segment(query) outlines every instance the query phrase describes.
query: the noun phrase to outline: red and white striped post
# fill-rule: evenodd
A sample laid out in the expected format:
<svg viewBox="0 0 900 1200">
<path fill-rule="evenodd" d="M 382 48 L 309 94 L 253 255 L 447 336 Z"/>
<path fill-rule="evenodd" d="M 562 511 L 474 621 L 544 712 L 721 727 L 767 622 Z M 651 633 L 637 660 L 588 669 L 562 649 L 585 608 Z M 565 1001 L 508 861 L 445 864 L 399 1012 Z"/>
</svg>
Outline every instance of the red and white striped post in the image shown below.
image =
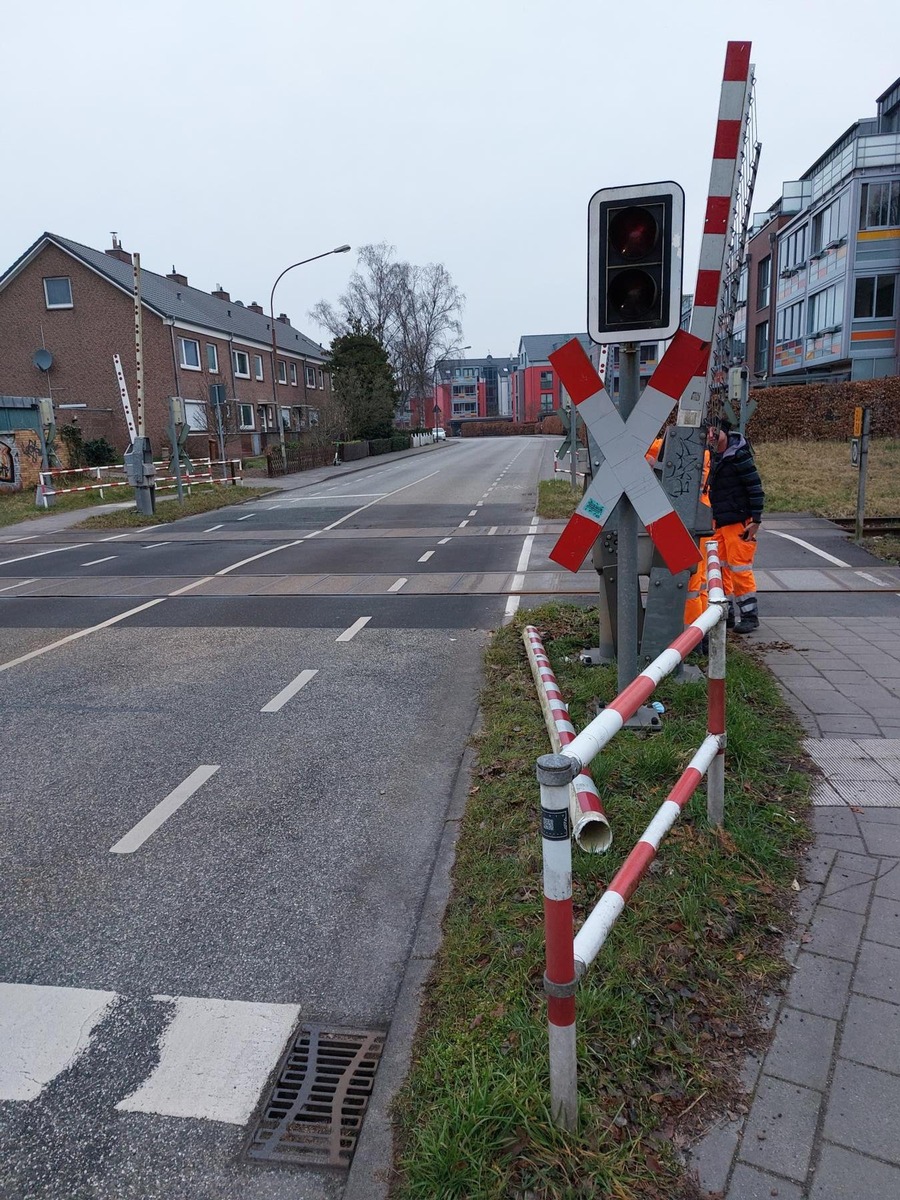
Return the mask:
<svg viewBox="0 0 900 1200">
<path fill-rule="evenodd" d="M 552 1117 L 557 1126 L 573 1132 L 577 1129 L 577 1067 L 575 1009 L 574 921 L 572 899 L 572 862 L 569 811 L 569 786 L 578 771 L 578 765 L 565 755 L 542 755 L 537 762 L 537 778 L 540 786 L 546 969 L 543 988 L 547 994 L 551 1104 Z"/>
<path fill-rule="evenodd" d="M 724 798 L 726 727 L 725 701 L 726 697 L 726 620 L 728 604 L 724 590 L 717 542 L 707 542 L 707 580 L 709 604 L 719 610 L 720 618 L 709 630 L 709 653 L 707 677 L 708 709 L 708 734 L 719 738 L 719 748 L 707 771 L 707 817 L 710 824 L 721 828 L 724 821 Z"/>
</svg>

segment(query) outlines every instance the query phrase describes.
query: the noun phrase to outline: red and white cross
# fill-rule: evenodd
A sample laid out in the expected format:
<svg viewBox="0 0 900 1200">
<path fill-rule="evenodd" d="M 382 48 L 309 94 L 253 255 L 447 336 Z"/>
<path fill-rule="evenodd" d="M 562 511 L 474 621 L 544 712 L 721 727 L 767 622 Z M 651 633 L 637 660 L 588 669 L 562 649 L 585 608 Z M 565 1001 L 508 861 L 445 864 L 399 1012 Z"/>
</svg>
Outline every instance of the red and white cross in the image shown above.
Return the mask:
<svg viewBox="0 0 900 1200">
<path fill-rule="evenodd" d="M 552 560 L 574 572 L 579 569 L 623 493 L 627 495 L 672 574 L 694 566 L 702 555 L 644 456 L 692 377 L 704 373 L 709 344 L 679 329 L 628 418 L 623 421 L 579 341 L 573 339 L 552 353 L 549 359 L 605 457 L 583 499 L 549 555 Z"/>
</svg>

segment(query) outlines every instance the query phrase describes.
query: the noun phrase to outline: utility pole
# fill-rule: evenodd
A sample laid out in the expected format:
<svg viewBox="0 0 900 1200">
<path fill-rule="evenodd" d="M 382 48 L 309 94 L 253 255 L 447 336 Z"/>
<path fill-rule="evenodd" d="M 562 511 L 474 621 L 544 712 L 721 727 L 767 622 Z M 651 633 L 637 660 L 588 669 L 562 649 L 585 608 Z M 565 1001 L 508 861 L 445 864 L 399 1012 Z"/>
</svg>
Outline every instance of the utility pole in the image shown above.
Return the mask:
<svg viewBox="0 0 900 1200">
<path fill-rule="evenodd" d="M 137 511 L 145 515 L 152 515 L 155 511 L 155 470 L 150 442 L 146 435 L 142 331 L 142 311 L 140 265 L 140 256 L 135 252 L 133 260 L 134 300 L 134 325 L 137 395 L 137 435 L 123 457 L 127 479 L 135 489 L 135 499 Z"/>
</svg>

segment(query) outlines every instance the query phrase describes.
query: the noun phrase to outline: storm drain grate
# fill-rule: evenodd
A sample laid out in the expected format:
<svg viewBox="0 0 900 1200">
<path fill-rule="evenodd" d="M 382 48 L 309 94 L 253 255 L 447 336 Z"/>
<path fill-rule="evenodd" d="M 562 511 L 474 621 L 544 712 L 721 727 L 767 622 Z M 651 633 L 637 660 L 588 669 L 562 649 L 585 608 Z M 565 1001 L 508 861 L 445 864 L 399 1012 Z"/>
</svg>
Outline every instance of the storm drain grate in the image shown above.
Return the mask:
<svg viewBox="0 0 900 1200">
<path fill-rule="evenodd" d="M 370 1097 L 385 1038 L 382 1032 L 331 1029 L 309 1024 L 303 1026 L 287 1053 L 270 1096 L 265 1105 L 247 1152 L 250 1159 L 299 1165 L 347 1168 L 352 1158 Z"/>
</svg>

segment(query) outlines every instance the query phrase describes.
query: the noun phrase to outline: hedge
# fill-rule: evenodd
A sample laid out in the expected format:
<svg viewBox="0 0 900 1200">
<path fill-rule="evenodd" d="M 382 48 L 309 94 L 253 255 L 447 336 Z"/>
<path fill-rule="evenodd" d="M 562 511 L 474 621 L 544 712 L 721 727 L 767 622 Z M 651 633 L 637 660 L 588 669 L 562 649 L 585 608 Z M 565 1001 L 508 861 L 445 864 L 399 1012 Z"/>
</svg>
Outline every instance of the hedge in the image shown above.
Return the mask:
<svg viewBox="0 0 900 1200">
<path fill-rule="evenodd" d="M 493 422 L 463 423 L 461 427 L 461 437 L 486 437 L 533 435 L 540 430 L 539 424 L 531 422 L 527 423 L 515 423 L 504 421 Z"/>
<path fill-rule="evenodd" d="M 892 376 L 886 378 L 835 383 L 771 387 L 751 390 L 750 397 L 757 402 L 758 407 L 748 423 L 748 435 L 753 442 L 780 441 L 796 438 L 816 440 L 839 440 L 852 436 L 853 411 L 856 406 L 868 407 L 870 411 L 870 434 L 875 437 L 900 437 L 900 378 Z"/>
</svg>

